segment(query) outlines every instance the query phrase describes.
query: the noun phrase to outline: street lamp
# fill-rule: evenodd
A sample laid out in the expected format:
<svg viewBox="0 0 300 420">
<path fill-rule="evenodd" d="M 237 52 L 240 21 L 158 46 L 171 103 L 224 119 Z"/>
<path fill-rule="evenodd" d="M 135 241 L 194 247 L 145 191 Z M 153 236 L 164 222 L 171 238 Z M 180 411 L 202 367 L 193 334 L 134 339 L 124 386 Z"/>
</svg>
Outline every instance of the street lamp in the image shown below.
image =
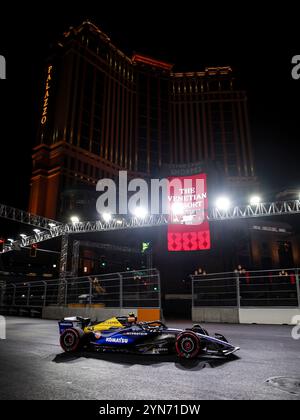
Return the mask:
<svg viewBox="0 0 300 420">
<path fill-rule="evenodd" d="M 26 238 L 28 236 L 25 234 L 21 234 L 19 235 L 23 238 Z"/>
<path fill-rule="evenodd" d="M 41 231 L 38 229 L 33 229 L 33 231 L 37 234 L 39 234 Z"/>
<path fill-rule="evenodd" d="M 216 201 L 216 206 L 219 210 L 223 210 L 225 211 L 229 209 L 231 205 L 230 201 L 228 197 L 222 196 L 223 197 L 219 197 Z"/>
</svg>

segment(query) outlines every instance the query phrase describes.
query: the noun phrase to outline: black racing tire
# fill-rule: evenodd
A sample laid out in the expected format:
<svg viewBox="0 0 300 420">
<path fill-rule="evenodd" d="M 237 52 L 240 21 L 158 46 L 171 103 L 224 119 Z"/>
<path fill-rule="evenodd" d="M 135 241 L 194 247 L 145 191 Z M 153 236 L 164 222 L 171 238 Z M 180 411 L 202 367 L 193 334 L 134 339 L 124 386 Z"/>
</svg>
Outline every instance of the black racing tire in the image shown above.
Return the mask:
<svg viewBox="0 0 300 420">
<path fill-rule="evenodd" d="M 83 345 L 83 342 L 84 332 L 79 328 L 72 327 L 67 329 L 61 334 L 60 339 L 60 344 L 62 348 L 65 352 L 75 352 L 81 349 Z"/>
<path fill-rule="evenodd" d="M 175 344 L 177 356 L 181 358 L 191 359 L 196 358 L 199 354 L 201 350 L 201 346 L 200 339 L 194 332 L 190 331 L 184 331 L 177 336 Z"/>
</svg>

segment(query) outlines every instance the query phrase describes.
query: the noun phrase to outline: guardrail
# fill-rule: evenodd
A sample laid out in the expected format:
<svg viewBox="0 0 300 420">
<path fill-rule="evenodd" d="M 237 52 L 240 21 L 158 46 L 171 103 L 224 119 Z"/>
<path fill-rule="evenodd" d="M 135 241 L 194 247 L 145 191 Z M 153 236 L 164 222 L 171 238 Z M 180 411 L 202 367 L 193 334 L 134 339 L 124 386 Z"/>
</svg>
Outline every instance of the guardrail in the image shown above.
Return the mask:
<svg viewBox="0 0 300 420">
<path fill-rule="evenodd" d="M 300 308 L 299 268 L 292 268 L 288 269 L 250 271 L 242 270 L 235 272 L 218 273 L 202 275 L 191 275 L 192 283 L 192 303 L 193 307 L 233 307 L 237 308 L 246 307 L 295 307 Z"/>
<path fill-rule="evenodd" d="M 65 305 L 96 305 L 100 307 L 111 308 L 145 308 L 149 307 L 156 308 L 160 308 L 160 275 L 158 270 L 153 269 L 113 273 L 101 275 L 94 275 L 76 278 L 65 278 L 64 297 L 63 301 Z M 15 311 L 18 309 L 28 310 L 33 309 L 40 310 L 46 306 L 58 305 L 58 295 L 61 284 L 61 280 L 40 280 L 38 281 L 24 281 L 16 282 L 2 281 L 0 285 L 0 305 L 3 310 L 8 310 Z"/>
</svg>

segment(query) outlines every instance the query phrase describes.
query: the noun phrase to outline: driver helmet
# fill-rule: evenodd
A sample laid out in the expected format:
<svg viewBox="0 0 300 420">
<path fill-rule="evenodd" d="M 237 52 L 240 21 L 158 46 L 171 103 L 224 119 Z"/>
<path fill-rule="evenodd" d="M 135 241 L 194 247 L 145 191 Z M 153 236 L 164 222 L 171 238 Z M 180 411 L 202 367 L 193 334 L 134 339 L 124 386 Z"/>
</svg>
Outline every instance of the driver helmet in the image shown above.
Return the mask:
<svg viewBox="0 0 300 420">
<path fill-rule="evenodd" d="M 134 312 L 129 312 L 128 315 L 128 322 L 131 323 L 136 323 L 137 321 L 137 317 Z"/>
</svg>

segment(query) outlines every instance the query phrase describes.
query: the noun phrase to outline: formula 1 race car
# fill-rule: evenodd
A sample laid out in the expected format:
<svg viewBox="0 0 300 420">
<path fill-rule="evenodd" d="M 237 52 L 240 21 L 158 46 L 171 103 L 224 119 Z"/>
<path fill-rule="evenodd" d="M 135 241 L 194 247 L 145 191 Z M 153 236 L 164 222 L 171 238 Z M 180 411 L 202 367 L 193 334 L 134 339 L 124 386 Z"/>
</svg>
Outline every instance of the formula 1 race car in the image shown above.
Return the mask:
<svg viewBox="0 0 300 420">
<path fill-rule="evenodd" d="M 230 344 L 223 335 L 217 334 L 213 337 L 208 334 L 199 324 L 187 329 L 182 329 L 168 328 L 162 321 L 138 322 L 134 314 L 131 314 L 127 317 L 114 317 L 99 323 L 91 324 L 90 319 L 78 317 L 65 318 L 59 322 L 60 340 L 60 345 L 65 352 L 75 352 L 82 349 L 86 349 L 91 350 L 143 354 L 176 354 L 180 357 L 190 359 L 195 358 L 201 355 L 208 355 L 227 356 L 240 349 Z"/>
</svg>

